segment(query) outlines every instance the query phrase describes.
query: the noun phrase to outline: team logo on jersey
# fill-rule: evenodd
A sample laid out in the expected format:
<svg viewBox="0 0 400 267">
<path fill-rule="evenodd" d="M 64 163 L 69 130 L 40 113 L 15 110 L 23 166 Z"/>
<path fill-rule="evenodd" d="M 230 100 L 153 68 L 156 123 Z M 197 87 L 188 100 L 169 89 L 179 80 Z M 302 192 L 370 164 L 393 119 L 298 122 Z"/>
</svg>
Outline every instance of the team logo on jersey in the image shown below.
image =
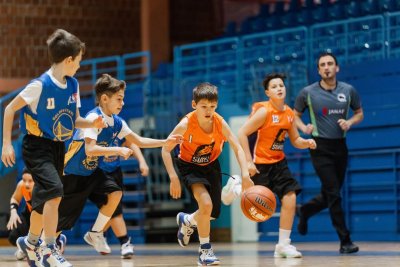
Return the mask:
<svg viewBox="0 0 400 267">
<path fill-rule="evenodd" d="M 272 115 L 272 122 L 275 123 L 279 123 L 279 116 L 277 115 Z"/>
<path fill-rule="evenodd" d="M 204 145 L 200 145 L 196 150 L 192 158 L 191 162 L 197 164 L 202 164 L 209 163 L 211 158 L 211 154 L 213 150 L 215 143 L 214 141 L 213 143 Z"/>
<path fill-rule="evenodd" d="M 339 93 L 337 96 L 337 100 L 340 102 L 347 102 L 346 97 L 346 95 L 342 93 Z"/>
<path fill-rule="evenodd" d="M 270 149 L 274 151 L 283 151 L 284 143 L 285 139 L 287 135 L 288 131 L 287 129 L 280 129 L 276 136 L 274 141 Z"/>
<path fill-rule="evenodd" d="M 77 93 L 75 93 L 71 95 L 68 100 L 68 105 L 72 104 L 77 102 Z"/>
<path fill-rule="evenodd" d="M 290 123 L 292 123 L 294 120 L 293 116 L 291 116 L 287 115 L 287 118 Z"/>
<path fill-rule="evenodd" d="M 97 168 L 98 164 L 98 157 L 96 156 L 87 156 L 82 162 L 83 166 L 88 170 L 95 170 Z"/>
<path fill-rule="evenodd" d="M 69 139 L 70 139 L 73 134 L 74 126 L 73 113 L 71 110 L 67 109 L 62 109 L 52 118 L 53 120 L 53 133 L 57 141 L 65 141 Z"/>
</svg>

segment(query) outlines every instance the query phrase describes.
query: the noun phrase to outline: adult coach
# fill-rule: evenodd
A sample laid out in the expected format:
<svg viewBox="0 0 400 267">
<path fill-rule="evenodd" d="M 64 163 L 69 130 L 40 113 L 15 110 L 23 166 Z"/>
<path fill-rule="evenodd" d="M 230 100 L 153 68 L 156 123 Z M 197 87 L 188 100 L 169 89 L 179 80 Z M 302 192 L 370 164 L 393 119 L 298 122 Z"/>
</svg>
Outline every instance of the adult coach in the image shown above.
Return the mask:
<svg viewBox="0 0 400 267">
<path fill-rule="evenodd" d="M 360 249 L 352 241 L 350 237 L 350 233 L 346 225 L 344 212 L 342 206 L 341 188 L 344 182 L 348 159 L 348 151 L 346 143 L 346 133 L 353 125 L 362 121 L 364 116 L 359 95 L 353 86 L 337 80 L 336 75 L 339 71 L 339 68 L 336 57 L 331 53 L 323 53 L 318 57 L 317 67 L 321 80 L 310 85 L 301 90 L 296 99 L 294 108 L 296 124 L 299 129 L 306 134 L 311 134 L 317 143 L 317 149 L 310 151 L 311 159 L 316 172 L 320 179 L 321 183 L 321 192 L 311 200 L 301 206 L 298 206 L 296 212 L 299 217 L 298 229 L 299 233 L 303 235 L 307 234 L 308 228 L 307 222 L 309 218 L 328 207 L 332 223 L 338 234 L 340 241 L 340 253 L 354 253 Z M 301 115 L 308 107 L 311 123 L 306 125 L 301 119 Z M 349 108 L 353 110 L 353 116 L 348 119 Z"/>
</svg>

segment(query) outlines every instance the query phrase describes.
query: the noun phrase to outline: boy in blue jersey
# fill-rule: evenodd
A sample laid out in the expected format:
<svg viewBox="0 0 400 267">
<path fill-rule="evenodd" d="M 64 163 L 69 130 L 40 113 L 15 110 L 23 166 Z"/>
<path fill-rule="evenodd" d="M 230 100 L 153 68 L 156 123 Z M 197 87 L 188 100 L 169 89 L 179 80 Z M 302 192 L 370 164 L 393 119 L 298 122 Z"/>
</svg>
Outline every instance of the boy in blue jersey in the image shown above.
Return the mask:
<svg viewBox="0 0 400 267">
<path fill-rule="evenodd" d="M 112 230 L 119 241 L 121 245 L 121 258 L 126 259 L 132 258 L 134 253 L 132 244 L 131 243 L 131 239 L 128 235 L 126 224 L 123 217 L 122 201 L 120 201 L 112 217 L 104 230 L 105 233 L 111 225 Z M 112 177 L 123 190 L 123 174 L 120 165 L 120 157 L 104 157 L 99 166 L 104 172 L 106 176 Z M 148 176 L 149 168 L 139 147 L 125 140 L 116 139 L 114 143 L 115 146 L 124 146 L 132 149 L 134 157 L 138 160 L 140 172 L 142 176 Z M 94 193 L 89 196 L 89 199 L 93 202 L 100 208 L 107 203 L 107 195 Z M 105 243 L 105 248 L 110 250 L 107 243 Z"/>
<path fill-rule="evenodd" d="M 167 140 L 159 140 L 142 137 L 134 133 L 120 117 L 116 115 L 120 113 L 124 104 L 123 100 L 126 86 L 124 82 L 116 79 L 107 74 L 103 74 L 97 81 L 95 85 L 97 107 L 87 114 L 86 119 L 90 120 L 99 115 L 103 116 L 108 127 L 103 129 L 92 129 L 78 130 L 75 134 L 72 142 L 66 154 L 65 166 L 64 171 L 65 175 L 62 179 L 64 184 L 64 197 L 59 207 L 60 218 L 58 228 L 60 230 L 67 230 L 73 227 L 82 212 L 88 196 L 94 193 L 107 195 L 107 203 L 100 208 L 99 214 L 93 226 L 90 231 L 86 233 L 84 238 L 86 242 L 95 247 L 97 251 L 103 254 L 107 254 L 111 252 L 105 245 L 105 240 L 103 234 L 103 230 L 113 214 L 122 196 L 122 188 L 113 177 L 105 175 L 104 171 L 99 167 L 99 163 L 106 157 L 120 156 L 126 159 L 133 153 L 130 148 L 114 146 L 115 140 L 125 138 L 128 142 L 133 143 L 141 147 L 160 147 L 166 144 L 179 144 L 183 137 L 179 135 L 170 136 Z"/>
<path fill-rule="evenodd" d="M 30 266 L 60 266 L 65 267 L 72 266 L 60 253 L 56 243 L 56 230 L 58 219 L 58 209 L 63 193 L 63 185 L 60 178 L 63 172 L 64 154 L 64 142 L 71 138 L 74 128 L 83 128 L 87 127 L 102 128 L 106 126 L 100 116 L 94 117 L 90 120 L 80 117 L 78 109 L 80 105 L 79 88 L 77 80 L 73 78 L 80 65 L 81 58 L 85 50 L 85 44 L 72 34 L 59 28 L 47 39 L 48 53 L 52 65 L 50 69 L 38 78 L 31 81 L 6 107 L 4 116 L 3 135 L 2 160 L 6 167 L 12 167 L 15 163 L 15 154 L 11 140 L 12 125 L 15 113 L 21 109 L 21 117 L 20 124 L 21 130 L 24 135 L 22 143 L 22 156 L 27 168 L 32 174 L 35 184 L 32 194 L 32 204 L 31 223 L 27 237 L 20 237 L 17 241 L 17 246 L 28 255 L 28 262 Z M 42 229 L 46 245 L 41 251 L 39 239 Z M 43 251 L 43 258 L 40 256 Z"/>
</svg>

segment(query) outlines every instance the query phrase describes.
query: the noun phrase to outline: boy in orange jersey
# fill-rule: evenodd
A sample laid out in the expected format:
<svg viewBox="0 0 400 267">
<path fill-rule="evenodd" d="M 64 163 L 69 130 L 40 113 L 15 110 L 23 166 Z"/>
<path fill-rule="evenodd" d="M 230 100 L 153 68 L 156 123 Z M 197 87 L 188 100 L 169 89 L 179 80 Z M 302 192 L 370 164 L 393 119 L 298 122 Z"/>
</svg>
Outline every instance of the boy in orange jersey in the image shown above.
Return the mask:
<svg viewBox="0 0 400 267">
<path fill-rule="evenodd" d="M 184 184 L 192 193 L 198 205 L 198 209 L 193 214 L 188 214 L 181 212 L 177 214 L 178 232 L 178 241 L 181 246 L 187 246 L 194 229 L 197 228 L 200 242 L 198 265 L 219 265 L 219 260 L 214 254 L 210 242 L 210 220 L 218 218 L 221 204 L 221 171 L 218 159 L 225 141 L 228 141 L 235 154 L 241 168 L 242 184 L 243 190 L 254 185 L 250 178 L 244 152 L 230 128 L 223 118 L 215 112 L 218 101 L 217 87 L 209 83 L 202 83 L 194 87 L 192 105 L 194 111 L 186 115 L 172 131 L 171 135 L 180 134 L 184 135 L 184 140 L 180 147 L 180 152 L 176 164 Z M 170 186 L 170 194 L 174 199 L 181 198 L 181 184 L 173 165 L 171 152 L 175 145 L 163 146 L 162 157 L 171 181 Z"/>
<path fill-rule="evenodd" d="M 279 241 L 275 248 L 274 257 L 281 258 L 297 258 L 302 257 L 301 253 L 297 251 L 295 247 L 290 244 L 290 236 L 295 214 L 296 200 L 296 194 L 300 193 L 301 187 L 293 177 L 289 169 L 283 150 L 284 142 L 287 134 L 293 146 L 300 149 L 316 149 L 316 142 L 312 139 L 304 139 L 300 137 L 294 121 L 294 112 L 285 104 L 286 90 L 284 83 L 285 75 L 274 73 L 266 76 L 263 82 L 263 86 L 265 90 L 265 94 L 269 97 L 269 101 L 254 103 L 251 115 L 245 123 L 239 130 L 238 137 L 241 145 L 245 152 L 250 174 L 254 184 L 265 186 L 272 190 L 278 197 L 282 204 L 280 216 L 279 237 Z M 254 150 L 250 151 L 249 138 L 253 133 L 257 135 L 255 142 Z"/>
<path fill-rule="evenodd" d="M 34 185 L 33 177 L 31 173 L 28 169 L 24 168 L 22 172 L 22 179 L 18 182 L 15 190 L 10 200 L 10 216 L 9 220 L 7 224 L 7 228 L 10 232 L 8 238 L 9 242 L 16 247 L 16 242 L 19 237 L 27 235 L 29 230 L 30 224 L 30 218 L 32 210 L 31 200 L 32 198 L 32 192 Z M 66 239 L 65 235 L 61 234 L 57 238 L 56 242 L 60 248 L 61 252 L 63 252 L 66 243 Z M 15 253 L 17 260 L 22 260 L 26 258 L 26 256 L 22 250 L 18 249 Z M 22 200 L 23 198 L 25 202 L 25 207 L 23 211 L 18 215 L 18 208 Z"/>
</svg>

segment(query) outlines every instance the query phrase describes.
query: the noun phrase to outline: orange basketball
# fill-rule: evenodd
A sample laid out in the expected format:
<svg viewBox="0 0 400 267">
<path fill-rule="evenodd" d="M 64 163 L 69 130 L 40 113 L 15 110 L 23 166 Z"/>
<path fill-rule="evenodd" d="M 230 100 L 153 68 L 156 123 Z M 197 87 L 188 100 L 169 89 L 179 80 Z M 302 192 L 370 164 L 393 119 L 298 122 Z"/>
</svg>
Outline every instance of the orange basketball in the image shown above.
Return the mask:
<svg viewBox="0 0 400 267">
<path fill-rule="evenodd" d="M 274 194 L 271 190 L 264 186 L 258 185 L 246 189 L 248 190 L 243 192 L 241 200 L 241 208 L 244 215 L 251 220 L 258 222 L 262 222 L 267 220 L 274 214 L 276 206 L 276 199 Z"/>
</svg>

